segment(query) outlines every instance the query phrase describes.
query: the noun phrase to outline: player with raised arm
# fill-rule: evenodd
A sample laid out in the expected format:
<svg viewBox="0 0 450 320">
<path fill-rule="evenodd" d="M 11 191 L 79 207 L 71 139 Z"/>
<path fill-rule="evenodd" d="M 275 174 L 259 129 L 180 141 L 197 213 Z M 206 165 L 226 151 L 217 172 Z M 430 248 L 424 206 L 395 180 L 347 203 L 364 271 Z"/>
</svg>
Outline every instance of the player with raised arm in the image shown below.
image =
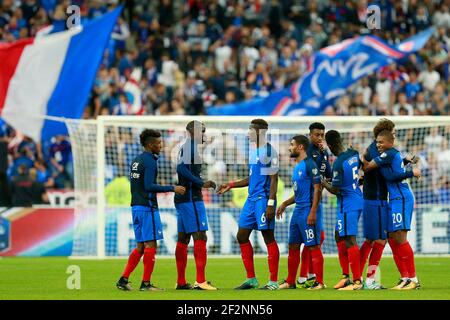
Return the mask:
<svg viewBox="0 0 450 320">
<path fill-rule="evenodd" d="M 279 288 L 277 281 L 279 257 L 279 251 L 277 243 L 274 236 L 276 199 L 278 176 L 278 154 L 269 142 L 267 142 L 266 133 L 268 129 L 268 125 L 266 121 L 262 119 L 253 119 L 250 124 L 248 136 L 251 143 L 251 148 L 249 156 L 249 176 L 241 180 L 221 185 L 217 194 L 222 194 L 228 191 L 232 188 L 248 187 L 248 197 L 240 215 L 239 222 L 239 227 L 237 235 L 237 240 L 240 245 L 242 259 L 247 275 L 247 279 L 239 286 L 235 289 L 241 290 L 258 288 L 259 284 L 256 278 L 254 267 L 253 252 L 253 248 L 249 239 L 252 231 L 257 230 L 261 231 L 267 247 L 270 278 L 269 282 L 260 289 L 275 290 Z"/>
<path fill-rule="evenodd" d="M 326 133 L 325 138 L 329 148 L 333 154 L 337 157 L 333 164 L 333 173 L 332 184 L 322 178 L 322 184 L 328 191 L 337 196 L 337 220 L 335 232 L 335 239 L 338 245 L 341 241 L 345 241 L 346 248 L 346 252 L 338 251 L 339 255 L 343 253 L 347 254 L 353 278 L 353 283 L 347 283 L 337 290 L 360 290 L 362 287 L 360 265 L 360 252 L 356 240 L 358 228 L 358 222 L 363 206 L 363 202 L 362 193 L 359 187 L 359 175 L 358 173 L 360 165 L 359 155 L 357 151 L 353 149 L 349 149 L 345 150 L 339 132 L 331 130 Z M 345 271 L 343 268 L 343 273 L 345 277 Z"/>
<path fill-rule="evenodd" d="M 380 155 L 369 162 L 363 158 L 364 168 L 365 173 L 378 168 L 386 181 L 389 194 L 389 198 L 390 216 L 387 223 L 387 229 L 389 238 L 389 242 L 395 258 L 397 257 L 396 264 L 401 276 L 400 280 L 396 286 L 391 289 L 404 290 L 418 289 L 420 285 L 415 273 L 414 253 L 407 239 L 407 233 L 410 229 L 414 203 L 414 196 L 407 182 L 403 181 L 414 176 L 419 178 L 421 174 L 419 169 L 410 165 L 405 166 L 402 158 L 400 152 L 393 147 L 395 138 L 391 131 L 387 130 L 382 130 L 377 137 L 377 147 Z"/>
<path fill-rule="evenodd" d="M 314 122 L 309 127 L 310 136 L 309 134 L 310 143 L 307 152 L 308 157 L 312 158 L 320 172 L 321 176 L 331 180 L 332 176 L 332 172 L 327 153 L 324 149 L 325 126 L 322 123 Z M 310 250 L 302 250 L 299 277 L 297 281 L 300 287 L 310 288 L 316 281 L 316 278 L 311 255 L 310 254 Z M 320 201 L 317 211 L 317 224 L 321 231 L 320 238 L 320 246 L 324 242 L 325 234 L 323 227 L 322 205 Z M 322 188 L 320 188 L 320 199 L 322 195 Z"/>
<path fill-rule="evenodd" d="M 205 271 L 207 259 L 207 236 L 208 224 L 207 217 L 202 195 L 202 188 L 211 188 L 215 189 L 216 185 L 213 181 L 204 181 L 200 176 L 202 168 L 202 160 L 198 151 L 198 146 L 204 142 L 205 125 L 201 122 L 197 121 L 192 121 L 187 124 L 186 128 L 188 136 L 185 142 L 181 147 L 177 167 L 178 183 L 186 188 L 186 193 L 183 195 L 175 195 L 175 205 L 177 213 L 178 240 L 175 253 L 178 275 L 176 289 L 179 290 L 194 289 L 203 290 L 218 290 L 206 280 Z M 193 287 L 186 281 L 185 272 L 187 264 L 188 250 L 188 245 L 192 236 L 194 240 L 194 255 L 196 266 L 196 280 Z"/>
<path fill-rule="evenodd" d="M 307 290 L 317 290 L 326 288 L 323 281 L 323 265 L 324 261 L 320 244 L 321 225 L 319 224 L 317 210 L 318 212 L 321 194 L 321 176 L 313 158 L 308 156 L 307 152 L 310 143 L 307 137 L 302 135 L 292 137 L 289 149 L 291 159 L 295 157 L 296 165 L 293 170 L 292 181 L 294 191 L 294 195 L 282 203 L 277 210 L 277 218 L 281 218 L 286 207 L 295 203 L 295 208 L 290 222 L 289 235 L 288 274 L 287 279 L 280 284 L 280 289 L 296 289 L 295 280 L 300 260 L 300 244 L 304 243 L 304 250 L 308 250 L 312 258 L 314 269 L 316 273 L 316 282 Z"/>
<path fill-rule="evenodd" d="M 157 240 L 163 239 L 163 231 L 158 206 L 156 194 L 162 192 L 174 192 L 177 194 L 184 194 L 186 190 L 183 186 L 163 186 L 157 184 L 158 167 L 157 164 L 158 156 L 162 148 L 161 133 L 150 129 L 146 129 L 140 135 L 140 142 L 145 150 L 133 160 L 130 167 L 130 182 L 132 198 L 131 202 L 132 212 L 132 219 L 137 246 L 130 254 L 125 270 L 116 285 L 118 289 L 125 290 L 131 290 L 129 279 L 130 274 L 134 271 L 143 255 L 144 271 L 140 291 L 161 291 L 162 289 L 155 287 L 150 281 L 154 266 L 157 247 Z"/>
</svg>

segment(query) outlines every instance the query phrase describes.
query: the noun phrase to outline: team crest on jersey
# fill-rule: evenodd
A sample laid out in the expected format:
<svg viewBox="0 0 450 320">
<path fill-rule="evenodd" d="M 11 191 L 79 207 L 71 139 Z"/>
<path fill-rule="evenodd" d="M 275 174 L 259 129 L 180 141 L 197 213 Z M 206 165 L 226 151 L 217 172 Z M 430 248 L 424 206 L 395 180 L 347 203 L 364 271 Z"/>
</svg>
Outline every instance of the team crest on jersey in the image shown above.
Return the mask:
<svg viewBox="0 0 450 320">
<path fill-rule="evenodd" d="M 315 176 L 318 172 L 318 169 L 317 168 L 313 168 L 312 171 L 312 172 Z"/>
<path fill-rule="evenodd" d="M 384 151 L 380 156 L 381 158 L 385 158 L 387 155 Z"/>
<path fill-rule="evenodd" d="M 337 177 L 338 175 L 338 171 L 334 171 L 333 174 L 333 178 Z"/>
</svg>

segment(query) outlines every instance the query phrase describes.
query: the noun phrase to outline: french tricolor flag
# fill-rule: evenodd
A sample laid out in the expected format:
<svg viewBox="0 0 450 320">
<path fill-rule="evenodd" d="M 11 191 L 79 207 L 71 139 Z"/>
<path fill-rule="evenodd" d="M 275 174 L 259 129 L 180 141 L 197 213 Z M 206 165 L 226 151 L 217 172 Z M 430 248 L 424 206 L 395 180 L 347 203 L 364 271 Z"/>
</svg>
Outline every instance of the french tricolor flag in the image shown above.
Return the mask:
<svg viewBox="0 0 450 320">
<path fill-rule="evenodd" d="M 69 30 L 31 39 L 25 39 L 12 43 L 0 43 L 0 116 L 8 122 L 12 127 L 37 141 L 49 138 L 57 134 L 66 134 L 65 123 L 46 120 L 45 116 L 69 118 L 81 118 L 112 30 L 121 11 L 122 7 L 118 8 L 97 19 L 88 22 L 84 25 Z"/>
</svg>

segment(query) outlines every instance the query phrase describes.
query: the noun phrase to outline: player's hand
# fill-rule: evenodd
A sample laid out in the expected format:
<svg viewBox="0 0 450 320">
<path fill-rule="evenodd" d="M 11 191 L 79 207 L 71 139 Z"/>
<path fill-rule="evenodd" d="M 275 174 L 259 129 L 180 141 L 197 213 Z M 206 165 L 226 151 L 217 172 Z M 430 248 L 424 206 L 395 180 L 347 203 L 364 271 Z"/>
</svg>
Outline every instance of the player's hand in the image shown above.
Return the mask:
<svg viewBox="0 0 450 320">
<path fill-rule="evenodd" d="M 405 158 L 408 161 L 413 164 L 417 164 L 418 160 L 419 162 L 419 157 L 418 157 L 415 155 L 407 154 Z"/>
<path fill-rule="evenodd" d="M 284 211 L 285 213 L 286 206 L 283 201 L 283 203 L 277 208 L 276 215 L 277 219 L 281 219 L 283 215 Z"/>
<path fill-rule="evenodd" d="M 414 177 L 418 178 L 419 180 L 421 176 L 421 171 L 418 167 L 414 167 L 413 169 L 413 173 Z"/>
<path fill-rule="evenodd" d="M 320 152 L 321 150 L 322 152 L 326 150 L 326 146 L 325 142 L 322 141 L 319 145 Z"/>
<path fill-rule="evenodd" d="M 308 216 L 307 223 L 309 225 L 315 225 L 317 221 L 317 217 L 316 212 L 310 212 Z"/>
<path fill-rule="evenodd" d="M 213 181 L 209 181 L 211 180 L 207 181 L 203 184 L 203 188 L 211 188 L 216 189 L 216 183 Z"/>
<path fill-rule="evenodd" d="M 175 186 L 174 191 L 177 194 L 184 195 L 186 191 L 185 187 L 181 186 Z"/>
<path fill-rule="evenodd" d="M 275 216 L 275 206 L 267 206 L 266 210 L 265 215 L 268 220 L 272 220 Z"/>
<path fill-rule="evenodd" d="M 219 187 L 219 191 L 218 189 L 217 194 L 222 194 L 227 192 L 232 188 L 227 184 L 223 184 Z"/>
</svg>

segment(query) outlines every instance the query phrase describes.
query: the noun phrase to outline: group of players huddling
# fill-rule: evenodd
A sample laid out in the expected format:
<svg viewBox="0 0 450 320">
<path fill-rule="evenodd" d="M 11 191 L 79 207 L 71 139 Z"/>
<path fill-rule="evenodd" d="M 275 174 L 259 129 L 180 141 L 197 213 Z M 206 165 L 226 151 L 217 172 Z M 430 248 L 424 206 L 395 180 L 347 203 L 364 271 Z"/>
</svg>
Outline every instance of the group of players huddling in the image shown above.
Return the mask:
<svg viewBox="0 0 450 320">
<path fill-rule="evenodd" d="M 375 274 L 386 243 L 390 245 L 394 260 L 401 277 L 397 285 L 391 288 L 397 290 L 419 289 L 420 285 L 415 272 L 414 253 L 407 239 L 407 233 L 410 229 L 414 201 L 414 197 L 406 179 L 413 177 L 420 178 L 420 170 L 414 166 L 415 158 L 402 158 L 400 152 L 394 148 L 395 136 L 395 125 L 391 120 L 381 119 L 373 129 L 374 140 L 361 157 L 352 147 L 345 149 L 340 133 L 334 130 L 325 131 L 325 125 L 316 122 L 309 126 L 310 136 L 298 135 L 292 137 L 288 151 L 295 164 L 292 175 L 293 196 L 282 202 L 276 210 L 276 199 L 278 175 L 278 153 L 266 139 L 268 124 L 264 119 L 253 119 L 249 127 L 248 137 L 252 146 L 249 155 L 249 175 L 241 180 L 228 182 L 217 187 L 214 181 L 204 181 L 200 175 L 202 162 L 196 146 L 205 142 L 205 125 L 198 121 L 191 121 L 186 125 L 187 138 L 180 149 L 177 167 L 178 186 L 163 186 L 157 184 L 157 161 L 162 145 L 160 132 L 148 128 L 141 133 L 140 140 L 144 150 L 130 165 L 131 202 L 133 223 L 137 246 L 131 253 L 124 271 L 116 285 L 120 290 L 131 290 L 129 278 L 143 256 L 144 271 L 140 291 L 163 291 L 150 282 L 155 262 L 157 240 L 163 239 L 163 235 L 156 194 L 160 192 L 175 192 L 175 204 L 177 215 L 178 239 L 175 253 L 178 278 L 176 290 L 218 290 L 206 279 L 205 272 L 207 257 L 207 239 L 208 221 L 202 197 L 202 188 L 217 188 L 217 194 L 223 194 L 233 188 L 248 187 L 248 197 L 240 215 L 237 237 L 246 274 L 246 280 L 234 289 L 241 290 L 260 288 L 264 290 L 295 289 L 298 285 L 309 290 L 320 290 L 325 288 L 323 277 L 324 260 L 321 248 L 325 235 L 323 227 L 321 199 L 323 187 L 337 196 L 337 208 L 335 234 L 342 277 L 333 288 L 340 290 L 383 289 L 382 284 L 375 282 Z M 289 232 L 288 274 L 285 280 L 278 282 L 279 249 L 274 234 L 276 216 L 279 220 L 287 207 L 294 204 L 295 208 L 291 217 Z M 255 274 L 253 252 L 250 236 L 253 230 L 260 230 L 268 251 L 269 281 L 261 288 Z M 194 240 L 194 255 L 196 267 L 196 282 L 192 285 L 187 282 L 185 274 L 188 254 L 188 246 L 191 236 Z M 359 217 L 363 214 L 365 242 L 359 248 L 356 241 Z M 325 149 L 326 144 L 336 158 L 331 168 Z M 365 282 L 361 277 L 368 259 L 369 263 Z M 300 276 L 296 278 L 301 259 Z M 301 243 L 305 247 L 300 254 Z M 363 191 L 359 188 L 362 180 Z"/>
</svg>

